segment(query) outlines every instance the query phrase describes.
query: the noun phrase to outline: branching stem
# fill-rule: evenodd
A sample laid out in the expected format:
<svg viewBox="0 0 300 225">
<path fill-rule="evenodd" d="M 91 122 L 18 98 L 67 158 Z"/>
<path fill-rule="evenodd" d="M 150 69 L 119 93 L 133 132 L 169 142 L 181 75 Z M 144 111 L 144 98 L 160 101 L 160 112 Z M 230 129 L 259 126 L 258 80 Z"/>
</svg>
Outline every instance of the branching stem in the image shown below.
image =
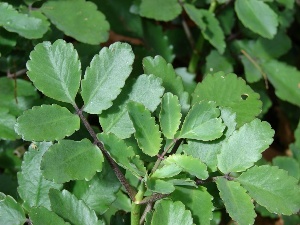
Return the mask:
<svg viewBox="0 0 300 225">
<path fill-rule="evenodd" d="M 95 132 L 87 120 L 84 116 L 81 109 L 79 109 L 77 105 L 74 105 L 74 107 L 78 116 L 79 116 L 84 125 L 93 139 L 94 140 L 94 144 L 99 148 L 106 159 L 109 163 L 115 174 L 120 182 L 124 187 L 128 194 L 130 198 L 133 202 L 135 201 L 136 191 L 129 183 L 122 172 L 117 164 L 109 154 L 102 143 L 97 137 L 96 133 Z"/>
</svg>

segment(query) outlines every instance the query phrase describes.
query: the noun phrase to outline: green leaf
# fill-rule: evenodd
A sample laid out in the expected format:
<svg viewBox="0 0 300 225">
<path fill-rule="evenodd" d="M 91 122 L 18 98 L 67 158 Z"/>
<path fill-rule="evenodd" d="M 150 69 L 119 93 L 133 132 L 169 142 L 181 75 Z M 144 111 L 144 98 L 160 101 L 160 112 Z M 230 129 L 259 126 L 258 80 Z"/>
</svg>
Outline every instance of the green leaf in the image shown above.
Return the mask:
<svg viewBox="0 0 300 225">
<path fill-rule="evenodd" d="M 72 134 L 79 129 L 80 125 L 80 120 L 78 116 L 73 114 L 65 108 L 57 105 L 43 105 L 41 106 L 36 106 L 31 109 L 26 111 L 18 118 L 15 127 L 15 131 L 25 140 L 44 141 L 49 141 L 61 139 Z"/>
<path fill-rule="evenodd" d="M 261 111 L 262 103 L 259 99 L 259 94 L 255 93 L 242 79 L 231 73 L 226 75 L 221 72 L 211 75 L 207 75 L 203 81 L 198 84 L 192 96 L 193 97 L 192 102 L 194 104 L 203 100 L 216 102 L 217 106 L 229 108 L 236 114 L 236 120 L 239 127 L 248 122 L 252 121 Z"/>
<path fill-rule="evenodd" d="M 164 180 L 153 178 L 149 178 L 151 179 L 147 179 L 146 184 L 148 189 L 153 192 L 165 194 L 168 194 L 172 193 L 175 189 L 175 188 L 172 182 L 169 182 Z"/>
<path fill-rule="evenodd" d="M 195 224 L 209 224 L 213 217 L 213 212 L 212 212 L 214 208 L 213 203 L 212 204 L 213 197 L 208 193 L 206 188 L 201 186 L 196 189 L 195 188 L 181 187 L 176 187 L 176 189 L 171 195 L 172 200 L 175 201 L 181 201 L 186 207 L 188 209 L 191 211 Z"/>
<path fill-rule="evenodd" d="M 75 196 L 79 199 L 83 200 L 87 205 L 97 213 L 102 214 L 106 212 L 110 208 L 111 204 L 115 201 L 117 197 L 116 194 L 119 190 L 121 185 L 108 163 L 105 163 L 101 172 L 96 174 L 90 181 L 76 181 L 72 191 Z"/>
<path fill-rule="evenodd" d="M 178 1 L 176 0 L 155 0 L 157 1 L 149 0 L 142 0 L 140 7 L 140 12 L 139 10 L 140 15 L 144 17 L 161 21 L 169 21 L 174 19 L 181 13 L 182 9 Z"/>
<path fill-rule="evenodd" d="M 63 219 L 53 212 L 43 207 L 40 207 L 36 208 L 32 208 L 29 214 L 30 219 L 33 224 L 54 225 L 52 224 L 59 225 L 69 225 L 70 223 L 64 221 Z"/>
<path fill-rule="evenodd" d="M 191 156 L 185 155 L 179 155 L 175 154 L 170 156 L 164 160 L 164 164 L 166 165 L 175 164 L 183 169 L 183 171 L 184 171 L 192 175 L 193 176 L 195 176 L 200 179 L 206 179 L 208 178 L 208 174 L 206 165 L 199 160 Z"/>
<path fill-rule="evenodd" d="M 143 63 L 144 72 L 147 74 L 153 74 L 157 77 L 161 78 L 163 86 L 167 92 L 171 92 L 171 93 L 180 97 L 181 94 L 184 90 L 183 83 L 181 77 L 176 74 L 173 68 L 172 64 L 166 62 L 166 60 L 160 56 L 155 56 L 154 58 L 150 57 L 146 57 L 144 58 L 142 63 Z"/>
<path fill-rule="evenodd" d="M 284 156 L 278 156 L 274 158 L 273 158 L 272 162 L 274 166 L 276 166 L 287 171 L 290 177 L 291 176 L 292 176 L 299 180 L 300 176 L 300 168 L 299 164 L 296 159 L 290 157 Z"/>
<path fill-rule="evenodd" d="M 57 40 L 52 44 L 49 42 L 44 42 L 39 44 L 35 46 L 34 50 L 30 53 L 30 59 L 27 63 L 27 67 L 28 71 L 27 74 L 36 87 L 47 96 L 52 98 L 56 100 L 70 103 L 74 105 L 75 103 L 75 97 L 78 91 L 80 83 L 81 75 L 81 65 L 79 60 L 78 55 L 72 44 L 68 44 L 63 40 Z"/>
<path fill-rule="evenodd" d="M 169 225 L 191 225 L 193 224 L 193 220 L 190 211 L 185 209 L 185 207 L 183 203 L 179 201 L 173 202 L 170 200 L 163 200 L 156 203 L 154 209 L 153 217 L 152 218 L 151 225 L 156 225 L 160 224 Z"/>
<path fill-rule="evenodd" d="M 42 158 L 44 154 L 49 148 L 52 144 L 49 142 L 42 142 L 40 143 L 32 143 L 29 148 L 29 150 L 24 154 L 24 158 L 22 163 L 21 172 L 18 173 L 18 182 L 19 186 L 18 188 L 18 192 L 23 201 L 26 206 L 31 207 L 37 207 L 42 206 L 50 210 L 50 201 L 48 195 L 48 193 L 51 188 L 56 189 L 62 189 L 62 184 L 57 184 L 51 181 L 46 180 L 42 175 L 40 168 Z"/>
<path fill-rule="evenodd" d="M 245 170 L 251 167 L 257 161 L 262 157 L 261 153 L 268 148 L 273 141 L 274 131 L 271 127 L 267 122 L 262 122 L 258 119 L 256 119 L 251 122 L 244 125 L 238 130 L 233 133 L 223 144 L 219 155 L 218 156 L 218 166 L 219 170 L 226 174 L 232 172 L 240 172 Z"/>
<path fill-rule="evenodd" d="M 13 116 L 7 113 L 8 111 L 9 110 L 1 111 L 0 112 L 0 139 L 9 140 L 14 140 L 18 138 L 18 136 L 15 132 L 14 130 L 14 126 L 16 122 L 16 118 Z M 2 110 L 1 108 L 0 110 Z"/>
<path fill-rule="evenodd" d="M 169 178 L 178 175 L 183 169 L 183 168 L 174 163 L 170 164 L 168 164 L 163 166 L 155 171 L 151 176 L 151 178 Z"/>
<path fill-rule="evenodd" d="M 160 126 L 165 137 L 169 139 L 175 138 L 174 137 L 174 136 L 180 125 L 181 113 L 180 114 L 181 108 L 179 102 L 178 97 L 168 92 L 164 95 L 162 99 L 161 108 L 159 116 Z"/>
<path fill-rule="evenodd" d="M 222 71 L 227 74 L 233 72 L 233 68 L 232 63 L 226 56 L 222 55 L 215 50 L 212 50 L 206 58 L 205 71 L 206 75 L 208 73 L 213 73 L 217 72 Z"/>
<path fill-rule="evenodd" d="M 296 0 L 276 0 L 277 2 L 285 6 L 285 7 L 289 9 L 293 9 L 295 1 Z"/>
<path fill-rule="evenodd" d="M 230 110 L 226 109 L 221 109 L 221 117 L 223 120 L 227 128 L 225 131 L 224 135 L 220 138 L 212 141 L 205 141 L 188 140 L 188 144 L 187 145 L 183 145 L 183 149 L 185 153 L 199 159 L 207 165 L 208 169 L 209 170 L 213 172 L 217 171 L 217 156 L 219 153 L 221 149 L 222 144 L 232 133 L 235 130 L 236 126 L 235 117 L 236 119 L 235 113 L 232 113 Z"/>
<path fill-rule="evenodd" d="M 236 0 L 235 3 L 235 10 L 239 19 L 243 24 L 246 27 L 265 38 L 272 39 L 277 31 L 278 21 L 278 17 L 274 11 L 265 3 L 263 1 L 255 0 Z"/>
<path fill-rule="evenodd" d="M 187 138 L 206 141 L 213 140 L 221 137 L 225 128 L 221 118 L 217 118 L 220 116 L 220 109 L 216 108 L 214 103 L 210 102 L 201 102 L 195 104 L 191 109 L 187 115 L 183 123 L 179 136 L 181 138 Z"/>
<path fill-rule="evenodd" d="M 271 83 L 275 88 L 275 94 L 281 99 L 289 102 L 298 106 L 300 106 L 300 72 L 294 67 L 288 65 L 282 62 L 275 60 L 270 60 L 262 65 L 264 70 L 266 73 L 268 78 Z"/>
<path fill-rule="evenodd" d="M 42 38 L 43 36 L 47 31 L 50 25 L 48 21 L 43 21 L 42 19 L 32 16 L 25 14 L 20 13 L 16 10 L 13 7 L 13 6 L 5 2 L 1 2 L 3 3 L 0 3 L 0 26 L 3 26 L 7 31 L 18 33 L 19 35 L 28 39 L 35 39 Z"/>
<path fill-rule="evenodd" d="M 139 76 L 136 80 L 130 80 L 129 82 L 115 101 L 113 106 L 109 109 L 103 112 L 100 116 L 100 123 L 105 132 L 108 133 L 110 132 L 116 134 L 118 137 L 123 139 L 128 138 L 135 132 L 133 125 L 130 119 L 126 105 L 131 100 L 141 103 L 148 109 L 152 112 L 156 110 L 161 101 L 161 97 L 164 93 L 164 89 L 162 85 L 161 79 L 153 75 L 146 75 L 144 74 Z"/>
<path fill-rule="evenodd" d="M 265 207 L 270 212 L 279 214 L 290 215 L 299 211 L 300 207 L 300 189 L 297 181 L 294 177 L 288 176 L 287 172 L 272 166 L 265 165 L 259 167 L 255 166 L 251 168 L 238 177 L 237 179 L 242 185 L 248 191 L 250 196 L 259 204 Z"/>
<path fill-rule="evenodd" d="M 25 213 L 24 212 L 21 206 L 10 196 L 5 196 L 3 193 L 3 195 L 0 199 L 0 224 L 11 225 L 23 225 L 26 221 Z"/>
<path fill-rule="evenodd" d="M 202 9 L 198 9 L 194 6 L 190 4 L 184 4 L 184 8 L 186 12 L 189 16 L 196 24 L 200 29 L 203 36 L 207 41 L 217 49 L 220 54 L 224 53 L 226 47 L 225 38 L 223 31 L 220 26 L 219 21 L 218 21 L 213 13 L 207 10 Z"/>
<path fill-rule="evenodd" d="M 151 115 L 150 111 L 145 108 L 142 104 L 134 102 L 129 102 L 127 105 L 128 112 L 133 124 L 136 131 L 134 134 L 139 146 L 145 154 L 149 155 L 150 156 L 155 156 L 159 152 L 162 140 L 158 125 L 156 125 L 154 117 L 151 117 Z"/>
<path fill-rule="evenodd" d="M 93 114 L 101 114 L 102 110 L 107 109 L 112 106 L 112 101 L 120 94 L 121 90 L 125 83 L 125 81 L 131 73 L 134 56 L 130 45 L 125 43 L 116 42 L 108 47 L 102 48 L 98 55 L 95 56 L 91 62 L 90 66 L 86 70 L 84 77 L 82 81 L 82 90 L 81 94 L 85 104 L 84 107 L 84 111 Z"/>
<path fill-rule="evenodd" d="M 64 0 L 60 1 L 48 1 L 44 3 L 41 9 L 43 13 L 47 16 L 56 27 L 67 35 L 72 37 L 79 41 L 84 43 L 97 45 L 98 44 L 104 42 L 108 39 L 108 35 L 109 25 L 104 16 L 97 8 L 95 4 L 91 2 L 83 0 Z"/>
<path fill-rule="evenodd" d="M 253 203 L 252 204 L 251 198 L 246 192 L 246 190 L 242 187 L 241 187 L 239 183 L 234 181 L 229 181 L 222 177 L 218 177 L 216 181 L 217 186 L 220 192 L 220 196 L 224 202 L 227 211 L 232 219 L 236 221 L 238 225 L 245 225 L 254 224 L 254 219 L 256 216 Z"/>
<path fill-rule="evenodd" d="M 71 180 L 89 180 L 95 175 L 96 171 L 102 171 L 103 156 L 100 150 L 97 146 L 92 144 L 89 140 L 83 139 L 82 141 L 62 140 L 55 144 L 50 147 L 48 151 L 44 155 L 41 164 L 41 169 L 43 174 L 46 179 L 51 180 L 57 183 L 63 183 L 67 182 Z"/>
<path fill-rule="evenodd" d="M 144 177 L 146 173 L 146 169 L 143 165 L 143 163 L 136 154 L 131 146 L 128 147 L 124 141 L 120 139 L 115 135 L 111 133 L 107 134 L 103 133 L 97 135 L 97 136 L 101 142 L 102 141 L 105 147 L 105 148 L 116 162 L 125 169 L 128 170 L 135 175 L 139 177 Z M 142 167 L 138 166 L 142 164 Z"/>
<path fill-rule="evenodd" d="M 97 224 L 98 219 L 95 212 L 88 207 L 84 201 L 80 200 L 79 201 L 76 197 L 66 190 L 64 190 L 61 192 L 57 190 L 53 189 L 51 189 L 49 193 L 51 204 L 52 211 L 54 212 L 65 220 L 75 225 L 91 224 Z"/>
</svg>

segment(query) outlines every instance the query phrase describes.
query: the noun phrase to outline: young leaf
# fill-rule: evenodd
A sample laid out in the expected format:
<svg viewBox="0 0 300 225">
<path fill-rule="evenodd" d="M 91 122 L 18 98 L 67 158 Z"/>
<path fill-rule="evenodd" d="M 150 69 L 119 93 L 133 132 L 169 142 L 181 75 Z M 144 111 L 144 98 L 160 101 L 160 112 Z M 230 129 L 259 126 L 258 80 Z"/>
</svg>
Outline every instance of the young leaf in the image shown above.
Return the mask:
<svg viewBox="0 0 300 225">
<path fill-rule="evenodd" d="M 46 95 L 56 100 L 65 102 L 75 104 L 75 97 L 78 91 L 80 83 L 81 75 L 81 65 L 79 60 L 78 55 L 72 44 L 68 44 L 63 40 L 57 40 L 52 44 L 49 42 L 44 42 L 39 44 L 35 46 L 34 50 L 30 53 L 30 59 L 26 65 L 28 70 L 27 74 L 30 79 L 38 89 Z"/>
<path fill-rule="evenodd" d="M 278 21 L 278 17 L 274 11 L 265 3 L 261 1 L 257 0 L 246 0 L 248 1 L 240 0 L 236 0 L 235 3 L 235 10 L 238 17 L 245 27 L 249 28 L 254 32 L 266 38 L 271 39 L 273 38 L 277 31 Z"/>
<path fill-rule="evenodd" d="M 133 124 L 136 131 L 134 135 L 137 140 L 139 146 L 145 154 L 152 156 L 155 156 L 159 152 L 162 140 L 158 125 L 156 125 L 155 120 L 151 115 L 150 111 L 145 108 L 142 104 L 134 102 L 129 102 L 127 105 L 128 112 Z"/>
<path fill-rule="evenodd" d="M 289 102 L 298 106 L 300 106 L 300 90 L 299 86 L 300 82 L 300 72 L 294 67 L 288 65 L 282 62 L 275 60 L 271 60 L 263 64 L 264 71 L 267 73 L 268 78 L 272 84 L 275 88 L 275 94 L 281 99 Z"/>
<path fill-rule="evenodd" d="M 107 134 L 102 133 L 97 135 L 98 138 L 103 142 L 106 149 L 119 165 L 133 173 L 135 175 L 139 177 L 141 177 L 145 176 L 146 172 L 146 168 L 144 167 L 140 168 L 138 165 L 143 165 L 143 161 L 140 160 L 133 150 L 132 147 L 128 147 L 124 141 L 120 139 L 115 135 L 111 133 Z M 137 165 L 136 166 L 135 162 L 139 161 Z"/>
<path fill-rule="evenodd" d="M 255 93 L 242 79 L 231 73 L 226 75 L 222 71 L 213 75 L 207 75 L 203 81 L 198 84 L 193 94 L 192 104 L 205 100 L 208 101 L 212 101 L 216 102 L 217 106 L 229 108 L 233 111 L 236 115 L 237 126 L 239 127 L 248 122 L 252 121 L 261 111 L 262 103 L 259 99 L 259 94 Z"/>
<path fill-rule="evenodd" d="M 79 201 L 76 197 L 66 190 L 60 191 L 54 189 L 50 189 L 49 196 L 50 197 L 51 207 L 52 211 L 67 221 L 75 225 L 91 224 L 97 224 L 98 219 L 96 215 L 95 211 L 91 210 L 85 203 L 84 201 L 80 200 Z"/>
<path fill-rule="evenodd" d="M 62 140 L 55 144 L 50 147 L 48 151 L 44 155 L 41 164 L 41 169 L 43 174 L 46 179 L 51 180 L 57 183 L 63 183 L 67 182 L 71 180 L 83 180 L 81 179 L 89 180 L 95 175 L 96 171 L 102 171 L 102 164 L 104 160 L 101 151 L 87 139 L 83 139 L 82 141 Z"/>
<path fill-rule="evenodd" d="M 0 224 L 11 225 L 22 225 L 25 223 L 26 219 L 25 214 L 20 204 L 19 204 L 10 196 L 6 196 L 3 194 L 0 199 Z"/>
<path fill-rule="evenodd" d="M 213 212 L 214 207 L 212 202 L 213 198 L 208 192 L 206 188 L 201 186 L 196 189 L 195 188 L 183 187 L 176 187 L 176 189 L 171 195 L 171 199 L 174 201 L 180 201 L 191 211 L 195 224 L 209 224 L 213 217 Z"/>
<path fill-rule="evenodd" d="M 108 47 L 101 49 L 100 53 L 93 58 L 90 65 L 86 70 L 84 77 L 82 81 L 82 90 L 81 94 L 85 104 L 84 107 L 84 111 L 93 114 L 101 114 L 102 111 L 112 106 L 112 101 L 118 96 L 120 92 L 132 70 L 132 66 L 134 58 L 134 55 L 132 51 L 131 46 L 125 43 L 116 42 Z"/>
<path fill-rule="evenodd" d="M 197 103 L 191 108 L 184 121 L 178 138 L 187 138 L 206 141 L 213 140 L 218 138 L 222 136 L 225 126 L 222 122 L 222 118 L 218 118 L 220 115 L 220 109 L 216 108 L 214 103 L 210 102 L 201 102 Z"/>
<path fill-rule="evenodd" d="M 49 142 L 42 142 L 40 143 L 34 143 L 30 145 L 29 150 L 24 154 L 24 158 L 22 163 L 21 172 L 18 173 L 18 182 L 19 186 L 18 188 L 18 192 L 23 201 L 25 205 L 31 207 L 35 207 L 42 206 L 50 210 L 50 201 L 48 195 L 48 193 L 51 188 L 56 189 L 62 189 L 62 184 L 57 184 L 51 181 L 46 180 L 42 175 L 40 168 L 41 161 L 44 154 L 49 148 L 52 144 Z"/>
<path fill-rule="evenodd" d="M 157 77 L 161 78 L 162 80 L 163 87 L 165 87 L 166 91 L 178 96 L 179 97 L 184 90 L 183 83 L 181 77 L 176 74 L 175 71 L 170 63 L 167 63 L 165 59 L 160 56 L 155 56 L 154 58 L 150 57 L 145 57 L 143 60 L 143 64 L 144 72 L 147 74 L 153 74 Z"/>
<path fill-rule="evenodd" d="M 232 219 L 236 221 L 239 225 L 245 225 L 254 224 L 254 219 L 256 216 L 253 203 L 252 204 L 251 198 L 246 192 L 246 190 L 242 187 L 241 187 L 239 183 L 234 181 L 229 181 L 222 177 L 218 177 L 216 181 L 217 186 L 220 192 L 220 196 L 224 202 L 227 211 Z"/>
<path fill-rule="evenodd" d="M 175 189 L 175 188 L 172 182 L 167 181 L 159 179 L 151 178 L 149 179 L 147 179 L 146 184 L 148 189 L 153 192 L 164 194 L 168 194 L 172 193 Z"/>
<path fill-rule="evenodd" d="M 53 224 L 58 225 L 70 225 L 70 223 L 64 221 L 63 219 L 53 212 L 43 207 L 39 207 L 37 208 L 32 208 L 29 213 L 29 216 L 32 223 L 34 224 L 53 225 Z"/>
<path fill-rule="evenodd" d="M 184 171 L 192 175 L 193 176 L 195 176 L 200 179 L 207 179 L 208 177 L 207 166 L 198 159 L 194 158 L 191 156 L 183 155 L 179 155 L 175 154 L 170 156 L 164 160 L 164 164 L 166 165 L 175 164 L 183 169 L 183 171 Z"/>
<path fill-rule="evenodd" d="M 140 7 L 140 15 L 144 17 L 161 21 L 169 21 L 174 19 L 181 13 L 182 9 L 178 1 L 176 0 L 155 0 L 157 1 L 149 0 L 142 0 Z"/>
<path fill-rule="evenodd" d="M 255 166 L 249 169 L 245 172 L 240 175 L 237 179 L 248 192 L 251 197 L 259 204 L 263 206 L 270 212 L 279 214 L 290 215 L 299 211 L 300 207 L 300 189 L 297 181 L 294 177 L 288 176 L 287 172 L 272 166 L 265 165 L 260 167 Z"/>
<path fill-rule="evenodd" d="M 80 118 L 76 115 L 72 114 L 70 111 L 63 107 L 56 105 L 43 105 L 41 106 L 36 106 L 31 109 L 26 111 L 18 118 L 15 126 L 15 130 L 24 140 L 41 141 L 49 141 L 58 140 L 63 138 L 72 134 L 79 129 L 80 125 Z"/>
<path fill-rule="evenodd" d="M 104 15 L 99 11 L 94 3 L 88 1 L 82 0 L 74 0 L 72 1 L 51 1 L 45 2 L 41 8 L 42 12 L 46 15 L 57 28 L 61 30 L 67 35 L 72 37 L 79 41 L 84 43 L 96 45 L 100 43 L 105 42 L 108 38 L 109 23 L 106 20 Z"/>
<path fill-rule="evenodd" d="M 5 2 L 1 2 L 0 5 L 0 26 L 3 26 L 7 31 L 18 33 L 19 35 L 24 37 L 28 39 L 35 39 L 42 38 L 43 36 L 47 31 L 50 25 L 48 21 L 45 21 L 39 18 L 25 14 L 20 13 L 16 10 L 13 7 L 13 6 Z"/>
<path fill-rule="evenodd" d="M 168 92 L 163 96 L 161 106 L 161 110 L 159 115 L 160 125 L 164 136 L 170 139 L 174 138 L 174 136 L 180 125 L 181 113 L 180 114 L 181 108 L 179 102 L 178 97 Z"/>
<path fill-rule="evenodd" d="M 245 170 L 252 166 L 253 164 L 261 158 L 261 154 L 273 141 L 274 130 L 272 130 L 271 126 L 266 122 L 262 122 L 258 119 L 256 119 L 251 122 L 243 125 L 240 129 L 234 132 L 223 144 L 219 155 L 218 156 L 218 166 L 219 170 L 226 174 L 232 172 L 240 172 Z"/>
<path fill-rule="evenodd" d="M 179 166 L 174 163 L 170 164 L 168 164 L 156 170 L 155 171 L 152 175 L 151 178 L 169 178 L 178 175 L 183 169 L 183 168 Z"/>
<path fill-rule="evenodd" d="M 200 29 L 203 36 L 207 41 L 217 49 L 220 54 L 223 54 L 225 50 L 226 45 L 225 41 L 225 37 L 223 31 L 220 26 L 219 21 L 218 21 L 213 13 L 207 10 L 202 9 L 198 9 L 194 6 L 190 4 L 186 4 L 185 3 L 184 8 L 186 12 L 189 16 L 196 24 Z"/>
<path fill-rule="evenodd" d="M 116 194 L 119 190 L 121 185 L 110 166 L 108 164 L 106 160 L 105 162 L 102 171 L 98 173 L 89 181 L 80 180 L 76 182 L 73 188 L 73 193 L 77 198 L 82 200 L 92 209 L 97 213 L 102 214 L 106 212 L 111 206 L 111 205 L 117 198 Z"/>
<path fill-rule="evenodd" d="M 174 202 L 170 200 L 163 200 L 156 203 L 154 208 L 155 210 L 152 218 L 151 225 L 156 225 L 160 224 L 169 225 L 191 225 L 193 224 L 193 220 L 190 211 L 185 209 L 185 207 L 183 203 L 179 201 Z"/>
</svg>

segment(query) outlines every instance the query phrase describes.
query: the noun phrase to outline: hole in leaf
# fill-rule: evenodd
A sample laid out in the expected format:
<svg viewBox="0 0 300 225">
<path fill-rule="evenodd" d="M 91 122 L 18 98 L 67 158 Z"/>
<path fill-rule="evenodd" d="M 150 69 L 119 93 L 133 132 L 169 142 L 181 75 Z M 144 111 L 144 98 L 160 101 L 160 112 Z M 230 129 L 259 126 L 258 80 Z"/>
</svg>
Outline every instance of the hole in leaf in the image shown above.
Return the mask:
<svg viewBox="0 0 300 225">
<path fill-rule="evenodd" d="M 248 98 L 248 94 L 242 94 L 241 97 L 244 101 L 245 100 Z"/>
</svg>

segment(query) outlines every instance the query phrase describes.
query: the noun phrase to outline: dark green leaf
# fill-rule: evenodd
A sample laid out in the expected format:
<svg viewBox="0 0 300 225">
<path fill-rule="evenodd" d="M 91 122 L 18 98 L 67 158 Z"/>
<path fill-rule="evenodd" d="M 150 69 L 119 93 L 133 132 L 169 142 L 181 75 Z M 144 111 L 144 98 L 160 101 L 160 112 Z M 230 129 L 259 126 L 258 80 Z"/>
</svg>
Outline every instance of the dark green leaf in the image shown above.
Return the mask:
<svg viewBox="0 0 300 225">
<path fill-rule="evenodd" d="M 63 183 L 67 182 L 71 180 L 89 180 L 95 175 L 96 171 L 102 171 L 103 156 L 100 150 L 97 146 L 92 144 L 89 140 L 83 139 L 82 141 L 62 140 L 55 144 L 50 147 L 48 151 L 44 155 L 41 164 L 41 169 L 43 174 L 46 179 L 51 180 L 57 183 Z"/>
<path fill-rule="evenodd" d="M 205 72 L 206 73 L 213 73 L 217 72 L 222 71 L 225 73 L 229 73 L 233 72 L 233 68 L 232 63 L 226 56 L 222 55 L 215 50 L 212 50 L 208 56 L 206 57 Z"/>
<path fill-rule="evenodd" d="M 58 29 L 62 30 L 65 34 L 74 38 L 79 41 L 84 43 L 97 45 L 98 44 L 104 42 L 108 39 L 108 35 L 109 25 L 104 16 L 97 8 L 95 4 L 89 1 L 81 0 L 63 0 L 59 1 L 48 1 L 44 3 L 41 9 L 45 14 Z"/>
<path fill-rule="evenodd" d="M 300 168 L 299 164 L 296 159 L 290 157 L 284 156 L 278 156 L 274 158 L 273 158 L 272 162 L 274 166 L 278 166 L 281 169 L 283 169 L 287 171 L 289 175 L 294 177 L 299 180 L 300 176 Z"/>
<path fill-rule="evenodd" d="M 80 124 L 80 120 L 78 116 L 73 114 L 65 108 L 57 105 L 42 105 L 42 106 L 33 108 L 24 112 L 17 120 L 15 127 L 16 132 L 25 140 L 44 141 L 49 141 L 61 139 L 72 134 L 79 129 Z"/>
<path fill-rule="evenodd" d="M 9 140 L 14 140 L 18 138 L 18 136 L 15 132 L 14 130 L 14 126 L 16 122 L 16 118 L 12 115 L 8 114 L 8 108 L 7 110 L 3 109 L 0 109 L 0 139 Z"/>
</svg>

